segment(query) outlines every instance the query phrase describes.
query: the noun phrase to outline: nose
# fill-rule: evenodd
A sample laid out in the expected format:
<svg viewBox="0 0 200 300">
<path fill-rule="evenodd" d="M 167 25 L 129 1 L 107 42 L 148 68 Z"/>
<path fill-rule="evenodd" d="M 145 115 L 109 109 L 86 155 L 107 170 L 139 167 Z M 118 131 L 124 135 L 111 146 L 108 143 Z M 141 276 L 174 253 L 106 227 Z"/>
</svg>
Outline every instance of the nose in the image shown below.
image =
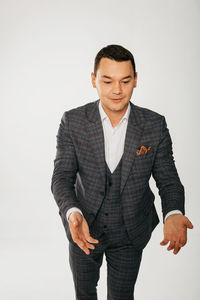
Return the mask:
<svg viewBox="0 0 200 300">
<path fill-rule="evenodd" d="M 116 82 L 114 85 L 113 89 L 113 93 L 119 95 L 117 94 L 121 94 L 121 86 L 119 82 Z"/>
</svg>

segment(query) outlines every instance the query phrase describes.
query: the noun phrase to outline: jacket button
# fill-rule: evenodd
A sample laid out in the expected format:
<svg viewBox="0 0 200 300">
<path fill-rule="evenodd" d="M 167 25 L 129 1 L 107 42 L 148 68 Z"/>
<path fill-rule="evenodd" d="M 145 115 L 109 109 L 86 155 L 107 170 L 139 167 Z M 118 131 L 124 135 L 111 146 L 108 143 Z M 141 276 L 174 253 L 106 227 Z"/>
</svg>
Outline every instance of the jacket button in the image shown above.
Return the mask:
<svg viewBox="0 0 200 300">
<path fill-rule="evenodd" d="M 107 228 L 107 225 L 104 225 L 104 228 Z"/>
<path fill-rule="evenodd" d="M 104 191 L 103 193 L 101 190 L 100 195 L 104 196 Z"/>
<path fill-rule="evenodd" d="M 109 186 L 113 185 L 112 184 L 111 180 L 109 183 Z"/>
<path fill-rule="evenodd" d="M 105 213 L 105 216 L 108 216 L 108 213 Z"/>
</svg>

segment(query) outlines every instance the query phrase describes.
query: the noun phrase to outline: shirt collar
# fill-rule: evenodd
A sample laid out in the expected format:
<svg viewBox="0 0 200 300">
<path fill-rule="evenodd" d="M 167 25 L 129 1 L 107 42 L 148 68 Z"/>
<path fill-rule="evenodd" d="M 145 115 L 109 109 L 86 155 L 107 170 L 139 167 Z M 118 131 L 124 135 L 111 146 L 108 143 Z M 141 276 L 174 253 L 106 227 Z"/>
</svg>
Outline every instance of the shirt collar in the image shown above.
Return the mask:
<svg viewBox="0 0 200 300">
<path fill-rule="evenodd" d="M 101 99 L 99 102 L 99 109 L 100 115 L 102 122 L 109 117 L 107 115 L 105 112 L 102 106 Z M 120 121 L 120 124 L 124 119 L 128 120 L 130 113 L 130 103 L 129 101 L 127 109 L 124 115 Z"/>
</svg>

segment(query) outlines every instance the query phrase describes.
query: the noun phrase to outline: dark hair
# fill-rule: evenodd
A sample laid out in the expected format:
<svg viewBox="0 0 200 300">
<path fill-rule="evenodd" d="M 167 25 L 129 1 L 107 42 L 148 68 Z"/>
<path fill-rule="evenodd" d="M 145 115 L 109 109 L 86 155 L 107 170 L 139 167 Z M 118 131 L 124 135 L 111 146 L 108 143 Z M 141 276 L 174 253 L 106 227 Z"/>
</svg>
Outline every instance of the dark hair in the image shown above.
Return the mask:
<svg viewBox="0 0 200 300">
<path fill-rule="evenodd" d="M 126 61 L 130 60 L 131 61 L 134 73 L 134 76 L 135 78 L 136 70 L 134 58 L 131 52 L 123 47 L 119 45 L 116 45 L 112 44 L 114 45 L 109 45 L 101 49 L 97 54 L 95 58 L 94 67 L 94 71 L 95 77 L 101 58 L 108 58 L 112 59 L 116 61 Z"/>
</svg>

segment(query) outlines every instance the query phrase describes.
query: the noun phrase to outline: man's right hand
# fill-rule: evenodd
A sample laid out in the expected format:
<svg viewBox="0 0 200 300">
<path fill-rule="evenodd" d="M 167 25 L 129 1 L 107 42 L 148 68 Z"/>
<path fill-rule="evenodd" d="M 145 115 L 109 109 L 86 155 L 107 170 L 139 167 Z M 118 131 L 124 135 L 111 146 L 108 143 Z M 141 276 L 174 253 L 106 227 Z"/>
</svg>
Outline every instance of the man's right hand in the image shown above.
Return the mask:
<svg viewBox="0 0 200 300">
<path fill-rule="evenodd" d="M 68 220 L 71 233 L 73 241 L 88 255 L 90 254 L 90 253 L 89 249 L 93 249 L 95 248 L 94 245 L 90 244 L 91 243 L 95 243 L 96 245 L 99 241 L 95 239 L 94 239 L 90 236 L 89 229 L 87 222 L 83 216 L 78 212 L 72 212 L 69 216 Z"/>
</svg>

